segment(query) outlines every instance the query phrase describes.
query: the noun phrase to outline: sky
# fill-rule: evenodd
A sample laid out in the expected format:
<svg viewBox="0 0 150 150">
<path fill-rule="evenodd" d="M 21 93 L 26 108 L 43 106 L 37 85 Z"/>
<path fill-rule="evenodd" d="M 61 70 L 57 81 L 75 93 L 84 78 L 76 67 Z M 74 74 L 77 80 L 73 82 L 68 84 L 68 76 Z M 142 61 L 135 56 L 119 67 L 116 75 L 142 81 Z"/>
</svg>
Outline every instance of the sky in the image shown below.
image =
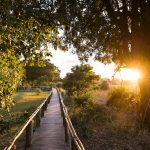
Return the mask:
<svg viewBox="0 0 150 150">
<path fill-rule="evenodd" d="M 72 54 L 70 51 L 64 52 L 60 50 L 55 50 L 51 48 L 50 47 L 50 52 L 51 50 L 53 56 L 54 57 L 50 58 L 51 62 L 61 70 L 61 76 L 62 78 L 65 77 L 66 73 L 70 72 L 72 67 L 72 66 L 79 65 L 80 63 L 80 62 L 76 54 Z M 88 64 L 89 64 L 93 67 L 93 71 L 97 74 L 100 75 L 105 78 L 111 78 L 113 74 L 113 70 L 115 69 L 115 65 L 114 64 L 108 65 L 104 65 L 104 64 L 97 61 L 95 61 L 91 58 L 90 60 L 89 58 Z"/>
<path fill-rule="evenodd" d="M 72 54 L 71 51 L 63 52 L 65 51 L 57 50 L 52 49 L 54 48 L 49 48 L 49 49 L 51 52 L 53 57 L 50 58 L 51 62 L 56 66 L 58 67 L 61 72 L 61 78 L 65 77 L 66 73 L 67 73 L 71 72 L 72 65 L 73 66 L 81 64 L 76 54 Z M 89 58 L 88 64 L 89 64 L 93 67 L 93 71 L 98 75 L 101 75 L 102 78 L 107 78 L 111 79 L 114 73 L 114 71 L 116 67 L 114 63 L 108 65 L 104 65 L 104 64 L 97 61 L 95 61 L 91 58 L 90 60 Z M 127 68 L 122 68 L 120 72 L 116 73 L 115 78 L 117 78 L 123 80 L 137 81 L 141 76 L 141 75 L 140 71 L 134 68 L 131 69 Z"/>
</svg>

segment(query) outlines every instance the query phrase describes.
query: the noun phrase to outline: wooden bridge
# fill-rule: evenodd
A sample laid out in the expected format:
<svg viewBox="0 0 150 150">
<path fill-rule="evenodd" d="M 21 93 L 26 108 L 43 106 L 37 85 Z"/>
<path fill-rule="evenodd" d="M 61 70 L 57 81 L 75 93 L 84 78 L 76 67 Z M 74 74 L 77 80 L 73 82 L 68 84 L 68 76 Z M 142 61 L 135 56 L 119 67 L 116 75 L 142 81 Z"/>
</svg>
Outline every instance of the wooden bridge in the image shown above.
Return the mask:
<svg viewBox="0 0 150 150">
<path fill-rule="evenodd" d="M 53 88 L 51 93 L 48 97 L 37 109 L 30 117 L 29 119 L 22 128 L 17 134 L 14 139 L 9 146 L 4 149 L 5 150 L 25 150 L 23 149 L 30 150 L 84 150 L 83 144 L 82 144 L 75 131 L 69 117 L 66 106 L 64 105 L 63 100 L 60 93 L 56 90 L 58 89 Z"/>
</svg>

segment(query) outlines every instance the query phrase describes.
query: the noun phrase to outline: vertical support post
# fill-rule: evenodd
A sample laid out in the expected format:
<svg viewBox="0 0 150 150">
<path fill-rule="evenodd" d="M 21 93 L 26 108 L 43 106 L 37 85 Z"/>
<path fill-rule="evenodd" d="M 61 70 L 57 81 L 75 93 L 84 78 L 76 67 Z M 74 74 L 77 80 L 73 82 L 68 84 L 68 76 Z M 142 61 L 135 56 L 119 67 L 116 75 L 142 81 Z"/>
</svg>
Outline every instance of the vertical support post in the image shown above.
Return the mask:
<svg viewBox="0 0 150 150">
<path fill-rule="evenodd" d="M 76 147 L 75 143 L 73 139 L 71 139 L 71 150 L 76 150 Z"/>
<path fill-rule="evenodd" d="M 50 97 L 52 96 L 49 96 L 48 99 L 48 105 L 50 102 Z"/>
<path fill-rule="evenodd" d="M 40 109 L 36 116 L 36 127 L 40 127 L 40 121 L 41 115 L 41 111 Z"/>
<path fill-rule="evenodd" d="M 14 143 L 12 150 L 16 150 L 17 148 L 16 143 Z"/>
<path fill-rule="evenodd" d="M 61 115 L 63 118 L 63 110 L 61 102 L 60 103 Z"/>
<path fill-rule="evenodd" d="M 65 142 L 67 143 L 69 140 L 69 131 L 68 130 L 66 121 L 64 117 L 63 116 L 63 120 L 65 131 Z"/>
<path fill-rule="evenodd" d="M 48 102 L 46 101 L 45 100 L 44 109 L 47 110 L 47 108 Z"/>
<path fill-rule="evenodd" d="M 45 111 L 44 104 L 41 109 L 41 117 L 44 117 L 44 109 Z"/>
<path fill-rule="evenodd" d="M 33 121 L 31 121 L 27 127 L 26 130 L 26 147 L 30 147 L 32 143 L 33 127 Z"/>
<path fill-rule="evenodd" d="M 63 121 L 63 125 L 66 126 L 68 124 L 66 122 L 64 113 L 62 112 Z"/>
</svg>

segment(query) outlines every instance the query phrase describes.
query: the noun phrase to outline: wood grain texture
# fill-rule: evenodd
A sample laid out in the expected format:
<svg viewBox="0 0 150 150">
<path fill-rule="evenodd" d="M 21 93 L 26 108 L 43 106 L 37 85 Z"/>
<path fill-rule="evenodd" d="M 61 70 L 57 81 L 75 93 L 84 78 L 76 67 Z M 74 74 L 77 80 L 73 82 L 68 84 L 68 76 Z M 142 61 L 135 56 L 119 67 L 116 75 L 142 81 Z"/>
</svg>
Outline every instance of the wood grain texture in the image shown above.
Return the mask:
<svg viewBox="0 0 150 150">
<path fill-rule="evenodd" d="M 41 120 L 41 124 L 39 128 L 37 128 L 33 135 L 32 142 L 32 143 L 31 147 L 26 150 L 67 150 L 69 149 L 68 145 L 65 142 L 65 136 L 63 123 L 63 119 L 61 115 L 60 105 L 57 91 L 55 90 L 57 89 L 53 89 L 53 94 L 51 98 L 51 100 L 48 106 L 43 118 Z"/>
</svg>

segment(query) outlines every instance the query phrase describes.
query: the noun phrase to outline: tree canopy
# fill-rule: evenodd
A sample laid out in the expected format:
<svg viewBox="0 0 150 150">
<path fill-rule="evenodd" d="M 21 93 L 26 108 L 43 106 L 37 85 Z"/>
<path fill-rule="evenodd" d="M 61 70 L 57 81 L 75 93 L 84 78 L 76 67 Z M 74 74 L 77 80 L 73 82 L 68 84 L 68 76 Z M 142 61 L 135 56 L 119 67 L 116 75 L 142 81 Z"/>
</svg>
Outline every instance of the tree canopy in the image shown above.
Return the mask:
<svg viewBox="0 0 150 150">
<path fill-rule="evenodd" d="M 13 97 L 15 93 L 16 89 L 16 88 L 21 82 L 23 75 L 23 66 L 19 59 L 16 57 L 14 57 L 14 52 L 10 50 L 6 53 L 1 53 L 0 56 L 0 109 L 4 109 L 9 110 L 10 107 L 13 103 L 14 105 Z"/>
<path fill-rule="evenodd" d="M 94 55 L 96 59 L 102 62 L 106 63 L 115 62 L 118 66 L 117 70 L 121 67 L 136 67 L 140 69 L 142 73 L 142 77 L 140 81 L 141 101 L 139 115 L 142 121 L 147 120 L 150 127 L 150 104 L 150 95 L 149 91 L 150 87 L 149 81 L 150 71 L 150 27 L 149 29 L 150 21 L 150 0 L 80 0 L 82 1 L 76 0 L 71 1 L 69 0 L 62 0 L 59 8 L 57 9 L 61 12 L 61 8 L 65 14 L 61 22 L 64 26 L 65 32 L 65 41 L 71 44 L 76 48 L 75 53 L 76 51 L 81 59 L 87 60 L 90 56 Z"/>
<path fill-rule="evenodd" d="M 13 99 L 14 92 L 18 85 L 19 81 L 21 81 L 21 76 L 23 71 L 23 67 L 27 65 L 43 65 L 45 57 L 52 55 L 48 49 L 49 42 L 55 49 L 61 45 L 58 35 L 58 29 L 56 20 L 52 13 L 55 10 L 52 8 L 53 4 L 49 1 L 29 0 L 26 1 L 22 0 L 6 0 L 4 1 L 0 0 L 0 57 L 0 68 L 2 68 L 0 71 L 1 76 L 0 79 L 0 108 L 9 109 L 12 103 Z M 20 61 L 21 58 L 25 61 Z M 19 65 L 22 64 L 22 66 Z"/>
<path fill-rule="evenodd" d="M 53 64 L 47 61 L 45 63 L 46 65 L 41 67 L 39 66 L 27 66 L 25 67 L 26 73 L 26 80 L 29 81 L 35 81 L 42 77 L 46 77 L 47 78 L 47 82 L 56 82 L 60 80 L 60 72 L 58 68 Z"/>
<path fill-rule="evenodd" d="M 90 65 L 86 64 L 81 64 L 79 67 L 78 65 L 73 67 L 72 66 L 71 73 L 68 73 L 64 79 L 64 88 L 66 89 L 69 96 L 80 96 L 78 95 L 83 94 L 89 91 L 90 91 L 94 90 L 97 86 L 98 82 L 100 78 L 98 75 L 94 75 L 96 74 L 92 71 L 92 67 Z"/>
<path fill-rule="evenodd" d="M 61 45 L 63 49 L 68 43 L 73 44 L 80 57 L 84 56 L 85 59 L 94 54 L 95 58 L 103 62 L 107 62 L 114 61 L 122 65 L 130 65 L 133 63 L 141 66 L 142 61 L 148 62 L 150 56 L 149 53 L 150 46 L 149 45 L 150 34 L 149 25 L 150 21 L 149 17 L 150 11 L 150 2 L 146 0 L 136 0 L 138 1 L 130 0 L 81 0 L 82 1 L 74 0 L 73 1 L 67 0 L 54 1 L 40 0 L 30 0 L 26 1 L 18 0 L 14 1 L 10 0 L 6 0 L 5 3 L 1 1 L 1 11 L 0 15 L 1 21 L 1 50 L 5 51 L 7 49 L 14 48 L 16 52 L 21 54 L 28 60 L 40 59 L 42 56 L 51 53 L 40 48 L 44 46 L 46 48 L 49 41 L 55 48 L 59 45 Z M 64 30 L 64 38 L 58 36 L 58 28 Z"/>
<path fill-rule="evenodd" d="M 114 61 L 122 65 L 130 65 L 134 62 L 134 65 L 140 65 L 140 68 L 143 64 L 143 60 L 148 61 L 150 57 L 149 51 L 150 49 L 150 45 L 148 44 L 150 39 L 150 31 L 149 27 L 150 21 L 149 17 L 150 13 L 150 2 L 146 0 L 85 0 L 80 1 L 76 0 L 70 1 L 66 0 L 62 1 L 62 5 L 65 11 L 64 21 L 66 33 L 66 41 L 72 44 L 76 47 L 76 51 L 80 56 L 84 56 L 86 58 L 94 54 L 95 58 L 103 62 L 107 62 Z"/>
</svg>

